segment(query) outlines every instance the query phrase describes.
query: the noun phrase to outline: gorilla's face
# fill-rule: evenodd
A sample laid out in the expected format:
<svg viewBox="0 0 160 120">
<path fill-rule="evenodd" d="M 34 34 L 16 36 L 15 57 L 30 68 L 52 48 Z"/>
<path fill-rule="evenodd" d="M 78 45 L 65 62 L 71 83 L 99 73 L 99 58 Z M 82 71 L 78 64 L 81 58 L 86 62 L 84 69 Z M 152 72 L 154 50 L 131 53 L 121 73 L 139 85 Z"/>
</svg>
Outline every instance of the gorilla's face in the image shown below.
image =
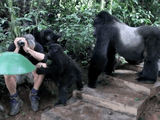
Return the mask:
<svg viewBox="0 0 160 120">
<path fill-rule="evenodd" d="M 93 23 L 94 28 L 95 26 L 104 24 L 104 22 L 101 18 L 97 17 L 96 17 Z"/>
<path fill-rule="evenodd" d="M 96 17 L 93 23 L 94 30 L 93 35 L 95 38 L 97 33 L 97 32 L 100 27 L 102 26 L 102 22 L 103 22 L 101 18 L 97 17 Z"/>
<path fill-rule="evenodd" d="M 96 17 L 94 20 L 93 24 L 94 30 L 93 36 L 96 37 L 97 37 L 96 33 L 97 35 L 97 31 L 100 31 L 98 30 L 102 28 L 100 27 L 103 27 L 105 23 L 104 20 L 103 21 L 100 17 Z"/>
<path fill-rule="evenodd" d="M 44 41 L 47 46 L 54 43 L 58 43 L 58 39 L 62 36 L 60 35 L 56 35 L 58 34 L 53 33 L 53 31 L 49 29 L 48 29 L 44 31 Z"/>
<path fill-rule="evenodd" d="M 49 47 L 48 54 L 47 55 L 48 59 L 52 59 L 51 60 L 58 55 L 61 55 L 63 51 L 61 46 L 59 44 L 53 43 L 55 44 L 51 44 Z"/>
</svg>

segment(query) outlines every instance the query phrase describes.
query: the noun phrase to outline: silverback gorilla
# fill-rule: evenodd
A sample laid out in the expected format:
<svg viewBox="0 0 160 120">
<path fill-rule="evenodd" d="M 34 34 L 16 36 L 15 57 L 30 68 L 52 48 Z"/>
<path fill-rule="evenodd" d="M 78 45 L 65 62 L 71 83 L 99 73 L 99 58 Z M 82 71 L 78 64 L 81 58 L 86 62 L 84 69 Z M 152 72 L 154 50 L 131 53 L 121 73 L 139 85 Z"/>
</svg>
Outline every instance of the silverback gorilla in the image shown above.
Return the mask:
<svg viewBox="0 0 160 120">
<path fill-rule="evenodd" d="M 135 27 L 131 27 L 121 22 L 115 17 L 111 15 L 107 12 L 105 11 L 101 11 L 95 18 L 93 23 L 94 29 L 94 35 L 97 39 L 95 47 L 92 55 L 88 72 L 88 76 L 89 80 L 88 82 L 88 86 L 92 88 L 95 88 L 98 77 L 102 72 L 106 72 L 107 74 L 111 74 L 114 68 L 115 60 L 115 53 L 117 53 L 124 57 L 126 60 L 135 62 L 143 60 L 144 62 L 143 68 L 141 72 L 139 72 L 138 76 L 137 81 L 145 83 L 150 83 L 152 84 L 156 82 L 158 73 L 158 60 L 160 57 L 160 29 L 156 27 L 146 26 Z"/>
<path fill-rule="evenodd" d="M 36 70 L 38 71 L 35 71 L 39 74 L 48 74 L 52 75 L 52 79 L 58 86 L 59 90 L 59 99 L 57 103 L 54 105 L 63 104 L 65 105 L 67 101 L 67 93 L 66 93 L 69 87 L 71 87 L 72 84 L 76 83 L 77 87 L 78 90 L 82 90 L 83 86 L 81 78 L 81 72 L 74 62 L 68 55 L 63 52 L 62 47 L 58 44 L 54 43 L 56 44 L 51 44 L 49 47 L 48 57 L 51 61 L 51 64 L 47 67 L 49 68 L 44 68 L 42 67 Z"/>
</svg>

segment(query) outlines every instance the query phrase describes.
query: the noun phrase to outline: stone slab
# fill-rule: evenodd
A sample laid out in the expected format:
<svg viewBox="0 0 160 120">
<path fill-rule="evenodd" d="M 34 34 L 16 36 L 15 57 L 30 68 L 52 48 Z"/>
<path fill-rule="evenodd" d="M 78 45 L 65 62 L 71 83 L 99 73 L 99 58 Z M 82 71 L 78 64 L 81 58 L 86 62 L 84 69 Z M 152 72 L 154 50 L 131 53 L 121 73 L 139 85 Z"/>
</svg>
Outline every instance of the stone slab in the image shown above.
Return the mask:
<svg viewBox="0 0 160 120">
<path fill-rule="evenodd" d="M 79 98 L 90 103 L 91 103 L 105 107 L 117 111 L 137 116 L 138 109 L 147 97 L 147 95 L 139 93 L 136 92 L 131 89 L 125 84 L 124 84 L 123 80 L 117 82 L 117 80 L 108 78 L 106 78 L 108 76 L 104 75 L 101 75 L 99 78 L 99 82 L 97 88 L 95 89 L 93 89 L 86 87 L 80 92 L 75 90 L 73 93 L 73 96 L 77 98 Z M 134 100 L 138 98 L 138 101 Z M 107 79 L 108 82 L 106 82 L 106 79 Z"/>
<path fill-rule="evenodd" d="M 142 113 L 143 115 L 143 111 L 147 110 L 146 109 L 146 105 L 147 106 L 149 101 L 153 98 L 156 97 L 156 98 L 160 103 L 160 82 L 156 82 L 156 84 L 154 84 L 153 88 L 150 89 L 150 93 L 147 98 L 139 108 L 138 111 L 137 117 L 136 116 L 137 120 L 138 120 L 138 117 L 139 118 Z M 157 112 L 151 115 L 149 115 L 148 120 L 157 120 L 157 116 L 155 115 L 158 115 L 158 120 L 160 118 L 159 115 L 160 117 L 160 112 Z"/>
<path fill-rule="evenodd" d="M 160 82 L 160 77 L 157 78 L 157 81 L 155 84 L 147 84 L 141 83 L 136 81 L 136 78 L 138 78 L 137 74 L 139 67 L 137 67 L 137 72 L 135 69 L 135 72 L 132 68 L 132 70 L 128 70 L 121 68 L 123 69 L 118 69 L 113 72 L 112 76 L 109 76 L 114 78 L 112 79 L 117 79 L 115 80 L 119 81 L 123 80 L 126 85 L 135 91 L 140 92 L 144 94 L 148 95 L 150 94 L 150 90 L 157 84 L 157 82 Z M 134 67 L 136 66 L 131 66 Z"/>
<path fill-rule="evenodd" d="M 65 106 L 61 106 L 55 107 L 48 111 L 44 112 L 41 116 L 41 120 L 135 120 L 135 118 L 134 116 L 130 116 L 125 114 L 113 111 L 110 109 L 109 109 L 99 106 L 85 102 L 81 100 L 77 100 L 75 103 Z"/>
</svg>

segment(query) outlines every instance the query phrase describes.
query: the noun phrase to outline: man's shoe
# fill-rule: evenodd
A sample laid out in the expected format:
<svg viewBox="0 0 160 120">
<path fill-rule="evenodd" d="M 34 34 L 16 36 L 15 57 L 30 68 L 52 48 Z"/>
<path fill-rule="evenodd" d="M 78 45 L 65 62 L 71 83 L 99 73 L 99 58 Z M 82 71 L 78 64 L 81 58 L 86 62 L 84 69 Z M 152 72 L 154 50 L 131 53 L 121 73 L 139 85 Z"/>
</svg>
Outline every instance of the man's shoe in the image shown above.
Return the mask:
<svg viewBox="0 0 160 120">
<path fill-rule="evenodd" d="M 22 98 L 21 100 L 19 96 L 16 97 L 10 97 L 11 101 L 10 100 L 11 108 L 10 113 L 8 114 L 13 115 L 15 115 L 19 113 L 20 109 L 23 105 L 23 103 Z"/>
<path fill-rule="evenodd" d="M 34 94 L 30 92 L 29 96 L 31 103 L 31 107 L 33 111 L 38 111 L 39 107 L 39 102 L 40 98 L 37 96 L 37 92 L 36 94 Z"/>
</svg>

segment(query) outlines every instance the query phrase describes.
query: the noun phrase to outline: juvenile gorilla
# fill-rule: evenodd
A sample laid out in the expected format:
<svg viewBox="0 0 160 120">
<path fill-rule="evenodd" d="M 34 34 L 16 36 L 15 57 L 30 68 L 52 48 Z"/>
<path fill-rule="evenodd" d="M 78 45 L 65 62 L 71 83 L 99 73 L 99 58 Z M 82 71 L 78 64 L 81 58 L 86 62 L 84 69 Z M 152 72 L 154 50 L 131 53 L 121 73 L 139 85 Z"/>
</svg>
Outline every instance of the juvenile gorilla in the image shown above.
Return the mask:
<svg viewBox="0 0 160 120">
<path fill-rule="evenodd" d="M 72 84 L 76 83 L 77 87 L 78 90 L 82 90 L 83 86 L 81 78 L 81 72 L 72 59 L 67 55 L 63 52 L 62 47 L 58 44 L 54 43 L 56 44 L 51 44 L 49 47 L 48 57 L 51 61 L 51 64 L 47 67 L 49 68 L 44 68 L 42 67 L 36 70 L 38 71 L 35 71 L 39 74 L 48 74 L 52 75 L 52 81 L 53 79 L 58 86 L 59 90 L 59 99 L 57 103 L 54 105 L 63 104 L 65 105 L 67 101 L 67 96 L 66 92 L 69 87 L 71 87 Z"/>
<path fill-rule="evenodd" d="M 107 12 L 105 11 L 101 11 L 96 17 L 93 24 L 94 28 L 94 35 L 97 39 L 96 43 L 91 60 L 89 69 L 88 74 L 89 79 L 88 86 L 92 88 L 95 88 L 97 79 L 100 74 L 105 71 L 106 73 L 111 74 L 114 68 L 115 58 L 115 53 L 117 53 L 124 57 L 127 60 L 131 62 L 144 61 L 144 64 L 143 69 L 138 75 L 137 81 L 147 83 L 155 83 L 157 79 L 158 71 L 158 66 L 157 64 L 160 57 L 160 29 L 156 27 L 146 26 L 135 27 L 131 27 L 121 22 L 115 17 L 111 15 Z"/>
<path fill-rule="evenodd" d="M 48 52 L 48 49 L 47 49 L 49 45 L 54 43 L 58 43 L 58 39 L 62 36 L 60 35 L 58 35 L 54 33 L 52 29 L 48 28 L 49 29 L 41 30 L 40 33 L 36 27 L 32 32 L 32 33 L 34 36 L 37 42 L 38 42 L 44 47 L 44 51 L 47 52 Z"/>
</svg>

